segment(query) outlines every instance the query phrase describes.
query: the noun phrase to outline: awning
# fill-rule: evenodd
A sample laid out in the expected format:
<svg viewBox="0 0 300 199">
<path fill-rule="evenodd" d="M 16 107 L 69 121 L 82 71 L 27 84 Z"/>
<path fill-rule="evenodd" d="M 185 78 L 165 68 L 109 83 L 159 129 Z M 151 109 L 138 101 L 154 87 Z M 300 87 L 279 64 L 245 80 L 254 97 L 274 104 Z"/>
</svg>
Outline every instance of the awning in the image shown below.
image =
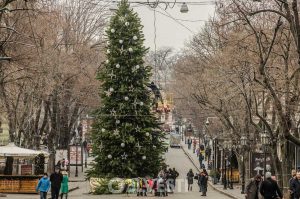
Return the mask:
<svg viewBox="0 0 300 199">
<path fill-rule="evenodd" d="M 35 157 L 40 154 L 43 153 L 47 158 L 49 155 L 49 153 L 45 151 L 37 150 L 28 149 L 19 147 L 17 146 L 13 143 L 9 143 L 8 145 L 4 146 L 0 146 L 0 157 Z"/>
</svg>

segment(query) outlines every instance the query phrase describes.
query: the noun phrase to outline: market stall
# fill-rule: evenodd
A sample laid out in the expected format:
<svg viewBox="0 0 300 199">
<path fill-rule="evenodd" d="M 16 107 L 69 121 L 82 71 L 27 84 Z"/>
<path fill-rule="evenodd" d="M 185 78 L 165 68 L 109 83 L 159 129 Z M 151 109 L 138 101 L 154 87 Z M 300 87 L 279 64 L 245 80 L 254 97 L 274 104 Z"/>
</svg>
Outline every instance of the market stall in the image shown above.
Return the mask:
<svg viewBox="0 0 300 199">
<path fill-rule="evenodd" d="M 36 169 L 36 157 L 40 156 L 47 157 L 50 155 L 47 152 L 43 151 L 27 149 L 16 146 L 14 143 L 11 143 L 6 146 L 0 146 L 0 193 L 36 193 L 36 189 L 35 189 L 39 179 L 41 176 L 37 174 Z M 12 166 L 8 168 L 7 164 L 11 164 Z"/>
</svg>

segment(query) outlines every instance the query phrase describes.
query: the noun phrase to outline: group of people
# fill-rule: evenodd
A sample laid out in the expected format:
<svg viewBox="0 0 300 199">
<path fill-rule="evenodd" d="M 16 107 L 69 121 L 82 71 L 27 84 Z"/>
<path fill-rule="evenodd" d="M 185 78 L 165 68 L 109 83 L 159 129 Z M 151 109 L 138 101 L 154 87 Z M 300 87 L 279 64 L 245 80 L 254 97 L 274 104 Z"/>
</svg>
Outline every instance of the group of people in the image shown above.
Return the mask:
<svg viewBox="0 0 300 199">
<path fill-rule="evenodd" d="M 272 176 L 270 172 L 266 172 L 265 177 L 265 179 L 263 180 L 261 175 L 257 175 L 252 179 L 249 182 L 246 187 L 246 199 L 259 199 L 262 197 L 261 196 L 265 199 L 282 199 L 283 197 L 283 195 L 276 181 Z"/>
<path fill-rule="evenodd" d="M 169 168 L 170 169 L 165 168 L 159 172 L 158 178 L 154 179 L 153 188 L 156 197 L 157 196 L 168 196 L 168 193 L 173 193 L 176 185 L 176 180 L 179 175 L 179 174 L 174 167 L 173 169 Z"/>
<path fill-rule="evenodd" d="M 289 182 L 290 186 L 289 188 L 290 194 L 290 198 L 293 199 L 300 199 L 300 171 L 296 172 L 296 170 L 292 170 L 292 177 Z"/>
<path fill-rule="evenodd" d="M 48 174 L 46 173 L 44 173 L 43 177 L 40 179 L 36 188 L 36 192 L 40 192 L 40 199 L 47 199 L 47 194 L 51 187 L 51 198 L 54 199 L 58 199 L 60 195 L 60 198 L 63 199 L 64 196 L 67 199 L 68 195 L 68 173 L 64 170 L 61 172 L 60 168 L 56 167 L 58 168 L 55 168 L 55 172 L 50 175 L 50 178 L 48 178 Z"/>
<path fill-rule="evenodd" d="M 147 178 L 138 178 L 135 180 L 133 180 L 131 184 L 126 188 L 126 192 L 129 193 L 136 190 L 137 196 L 147 196 L 147 193 L 152 193 L 156 196 L 168 196 L 168 193 L 173 193 L 176 185 L 176 179 L 179 175 L 175 168 L 171 169 L 163 168 L 159 173 L 157 178 L 153 178 L 153 179 L 149 177 Z"/>
<path fill-rule="evenodd" d="M 197 183 L 199 187 L 199 192 L 202 192 L 202 195 L 200 196 L 208 196 L 206 195 L 207 191 L 208 174 L 206 170 L 207 169 L 202 169 L 199 174 L 194 174 L 192 170 L 191 168 L 187 174 L 188 186 L 188 191 L 192 191 L 192 188 L 194 180 L 195 178 L 197 181 Z"/>
</svg>

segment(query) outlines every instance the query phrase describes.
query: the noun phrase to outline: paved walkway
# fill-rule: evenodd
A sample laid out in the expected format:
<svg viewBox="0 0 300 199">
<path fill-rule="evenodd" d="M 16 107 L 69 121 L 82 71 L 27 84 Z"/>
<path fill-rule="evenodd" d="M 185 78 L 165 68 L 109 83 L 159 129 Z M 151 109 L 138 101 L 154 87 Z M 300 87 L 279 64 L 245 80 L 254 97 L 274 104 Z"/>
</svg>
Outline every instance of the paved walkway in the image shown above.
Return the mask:
<svg viewBox="0 0 300 199">
<path fill-rule="evenodd" d="M 241 186 L 234 186 L 233 189 L 229 189 L 225 190 L 223 189 L 223 185 L 219 184 L 214 185 L 214 184 L 209 181 L 210 186 L 214 189 L 232 198 L 237 199 L 243 199 L 246 197 L 242 194 L 241 193 Z M 193 163 L 198 169 L 199 171 L 200 165 L 197 155 L 195 154 L 197 153 L 193 153 L 193 146 L 189 151 L 188 146 L 184 141 L 181 142 L 182 148 L 182 149 Z M 207 162 L 204 162 L 204 163 L 206 166 L 207 169 Z"/>
</svg>

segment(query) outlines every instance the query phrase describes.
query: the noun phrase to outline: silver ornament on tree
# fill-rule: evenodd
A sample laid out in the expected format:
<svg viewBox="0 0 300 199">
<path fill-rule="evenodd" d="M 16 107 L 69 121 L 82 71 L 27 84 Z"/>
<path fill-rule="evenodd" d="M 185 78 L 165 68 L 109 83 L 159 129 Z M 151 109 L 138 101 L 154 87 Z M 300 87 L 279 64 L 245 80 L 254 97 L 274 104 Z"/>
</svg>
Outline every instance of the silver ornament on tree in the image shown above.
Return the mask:
<svg viewBox="0 0 300 199">
<path fill-rule="evenodd" d="M 149 132 L 147 132 L 146 135 L 148 138 L 150 136 Z"/>
<path fill-rule="evenodd" d="M 130 98 L 126 96 L 124 97 L 125 101 L 128 101 L 129 99 Z"/>
<path fill-rule="evenodd" d="M 106 64 L 109 64 L 109 60 L 106 60 Z"/>
<path fill-rule="evenodd" d="M 112 159 L 112 155 L 110 154 L 106 157 L 108 157 L 108 159 Z"/>
<path fill-rule="evenodd" d="M 104 133 L 106 131 L 105 128 L 102 128 L 101 131 L 102 132 Z"/>
<path fill-rule="evenodd" d="M 133 40 L 137 40 L 139 38 L 137 36 L 133 36 Z"/>
<path fill-rule="evenodd" d="M 140 102 L 140 105 L 143 106 L 145 104 L 142 102 Z"/>
<path fill-rule="evenodd" d="M 120 124 L 120 120 L 116 120 L 116 124 Z"/>
<path fill-rule="evenodd" d="M 119 43 L 122 44 L 123 44 L 123 40 L 119 40 Z"/>
<path fill-rule="evenodd" d="M 119 69 L 120 68 L 120 64 L 116 64 L 116 68 Z"/>
<path fill-rule="evenodd" d="M 111 92 L 113 92 L 114 90 L 111 86 L 109 90 Z"/>
<path fill-rule="evenodd" d="M 111 29 L 111 31 L 110 29 L 111 33 L 115 33 L 115 29 Z"/>
<path fill-rule="evenodd" d="M 141 66 L 137 65 L 134 67 L 138 70 L 140 67 Z"/>
<path fill-rule="evenodd" d="M 125 26 L 129 26 L 130 23 L 129 22 L 125 22 Z"/>
<path fill-rule="evenodd" d="M 130 48 L 127 50 L 131 53 L 134 51 L 132 50 L 134 49 Z"/>
<path fill-rule="evenodd" d="M 125 143 L 121 143 L 121 147 L 124 148 L 125 147 Z"/>
<path fill-rule="evenodd" d="M 142 156 L 142 159 L 145 160 L 146 160 L 146 156 Z"/>
<path fill-rule="evenodd" d="M 110 54 L 110 50 L 108 48 L 107 50 L 107 54 Z"/>
</svg>

